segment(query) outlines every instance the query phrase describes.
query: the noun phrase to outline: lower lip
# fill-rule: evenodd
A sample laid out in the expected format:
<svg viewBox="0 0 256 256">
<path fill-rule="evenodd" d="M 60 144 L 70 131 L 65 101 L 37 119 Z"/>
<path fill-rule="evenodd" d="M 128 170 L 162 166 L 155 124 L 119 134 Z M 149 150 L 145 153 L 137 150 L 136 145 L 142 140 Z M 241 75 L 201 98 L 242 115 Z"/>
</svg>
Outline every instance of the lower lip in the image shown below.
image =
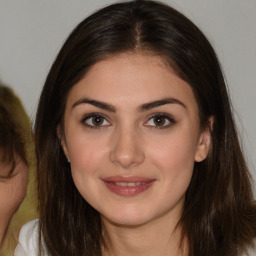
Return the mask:
<svg viewBox="0 0 256 256">
<path fill-rule="evenodd" d="M 148 182 L 147 183 L 134 186 L 121 186 L 116 184 L 112 182 L 110 182 L 104 181 L 105 184 L 110 191 L 118 195 L 128 197 L 134 196 L 139 194 L 150 188 L 153 185 L 154 181 Z"/>
</svg>

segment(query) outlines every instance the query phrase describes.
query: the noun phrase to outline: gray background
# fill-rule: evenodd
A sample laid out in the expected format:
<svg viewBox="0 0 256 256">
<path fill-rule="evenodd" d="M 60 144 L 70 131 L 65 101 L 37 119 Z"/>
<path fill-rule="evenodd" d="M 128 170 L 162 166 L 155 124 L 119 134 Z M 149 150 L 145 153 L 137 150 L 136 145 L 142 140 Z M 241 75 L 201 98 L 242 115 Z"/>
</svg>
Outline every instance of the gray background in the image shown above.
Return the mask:
<svg viewBox="0 0 256 256">
<path fill-rule="evenodd" d="M 89 14 L 99 8 L 114 1 L 111 0 L 13 0 L 0 0 L 0 77 L 3 82 L 13 87 L 17 94 L 21 97 L 26 109 L 33 120 L 36 110 L 38 98 L 46 76 L 57 53 L 66 38 L 76 24 Z M 206 34 L 216 50 L 223 67 L 235 111 L 235 115 L 246 157 L 254 179 L 256 178 L 256 70 L 256 0 L 164 0 L 171 5 L 185 14 Z"/>
</svg>

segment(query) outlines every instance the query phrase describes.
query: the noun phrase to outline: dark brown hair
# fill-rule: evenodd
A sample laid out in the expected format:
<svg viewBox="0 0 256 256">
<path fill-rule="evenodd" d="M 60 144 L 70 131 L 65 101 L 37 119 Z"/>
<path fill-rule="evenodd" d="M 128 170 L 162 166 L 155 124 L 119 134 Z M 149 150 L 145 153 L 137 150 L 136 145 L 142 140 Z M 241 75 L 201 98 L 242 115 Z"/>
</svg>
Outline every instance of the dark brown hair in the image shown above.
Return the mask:
<svg viewBox="0 0 256 256">
<path fill-rule="evenodd" d="M 198 103 L 201 126 L 207 125 L 207 121 L 210 116 L 214 116 L 214 123 L 212 129 L 212 146 L 211 153 L 205 161 L 195 164 L 192 180 L 187 192 L 184 208 L 179 224 L 188 243 L 190 256 L 220 256 L 237 255 L 251 243 L 256 234 L 255 203 L 253 199 L 250 177 L 240 147 L 230 105 L 225 83 L 218 59 L 211 45 L 202 33 L 193 23 L 180 13 L 168 6 L 158 2 L 142 0 L 114 4 L 104 8 L 91 15 L 79 24 L 71 34 L 60 51 L 49 73 L 41 95 L 35 125 L 36 147 L 38 162 L 40 225 L 47 247 L 52 255 L 85 255 L 89 256 L 101 255 L 100 246 L 102 242 L 100 217 L 99 213 L 90 206 L 81 196 L 75 186 L 72 179 L 69 165 L 62 150 L 56 131 L 58 125 L 62 124 L 66 101 L 69 91 L 88 71 L 98 61 L 115 54 L 126 52 L 140 52 L 161 56 L 176 72 L 181 78 L 190 84 Z"/>
<path fill-rule="evenodd" d="M 2 153 L 0 161 L 4 163 L 8 163 L 11 167 L 8 173 L 4 174 L 0 173 L 0 178 L 7 178 L 11 176 L 15 168 L 16 164 L 15 158 L 17 154 L 27 165 L 26 145 L 31 138 L 30 130 L 30 122 L 22 105 L 20 101 L 9 87 L 5 86 L 0 82 L 0 146 Z"/>
</svg>

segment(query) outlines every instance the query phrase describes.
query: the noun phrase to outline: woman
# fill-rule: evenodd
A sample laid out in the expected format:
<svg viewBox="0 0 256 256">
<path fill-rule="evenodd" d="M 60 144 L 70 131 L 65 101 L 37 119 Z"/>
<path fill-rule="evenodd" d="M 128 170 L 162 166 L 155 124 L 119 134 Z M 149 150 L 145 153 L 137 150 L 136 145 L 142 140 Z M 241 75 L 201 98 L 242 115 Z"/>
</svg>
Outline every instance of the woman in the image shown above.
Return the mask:
<svg viewBox="0 0 256 256">
<path fill-rule="evenodd" d="M 50 71 L 41 95 L 35 125 L 35 136 L 38 161 L 39 201 L 40 219 L 25 226 L 20 235 L 20 243 L 15 255 L 38 255 L 37 243 L 39 239 L 41 255 L 142 255 L 237 256 L 247 253 L 253 245 L 256 228 L 255 208 L 249 174 L 239 144 L 223 76 L 215 52 L 205 37 L 192 22 L 172 8 L 160 3 L 142 0 L 111 5 L 98 11 L 80 23 L 65 42 Z"/>
<path fill-rule="evenodd" d="M 21 226 L 36 217 L 36 206 L 32 202 L 36 202 L 32 192 L 36 190 L 33 185 L 33 179 L 34 175 L 31 169 L 33 165 L 33 147 L 31 135 L 31 128 L 29 119 L 20 101 L 10 88 L 9 88 L 0 83 L 0 249 L 0 255 L 6 256 L 13 255 L 16 246 L 18 242 L 18 234 Z M 25 198 L 28 182 L 29 178 L 28 194 Z M 28 172 L 29 166 L 31 171 Z"/>
</svg>

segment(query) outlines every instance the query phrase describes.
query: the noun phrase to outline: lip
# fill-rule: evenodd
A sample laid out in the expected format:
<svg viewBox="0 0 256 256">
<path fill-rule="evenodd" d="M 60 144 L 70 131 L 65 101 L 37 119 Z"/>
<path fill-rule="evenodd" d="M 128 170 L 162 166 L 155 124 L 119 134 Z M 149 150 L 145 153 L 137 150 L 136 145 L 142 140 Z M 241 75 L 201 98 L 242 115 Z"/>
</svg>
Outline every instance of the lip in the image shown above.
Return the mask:
<svg viewBox="0 0 256 256">
<path fill-rule="evenodd" d="M 112 192 L 116 194 L 121 196 L 128 197 L 134 196 L 139 194 L 150 188 L 156 180 L 154 179 L 136 176 L 125 177 L 123 176 L 112 176 L 110 177 L 102 178 L 102 180 L 108 189 Z"/>
</svg>

